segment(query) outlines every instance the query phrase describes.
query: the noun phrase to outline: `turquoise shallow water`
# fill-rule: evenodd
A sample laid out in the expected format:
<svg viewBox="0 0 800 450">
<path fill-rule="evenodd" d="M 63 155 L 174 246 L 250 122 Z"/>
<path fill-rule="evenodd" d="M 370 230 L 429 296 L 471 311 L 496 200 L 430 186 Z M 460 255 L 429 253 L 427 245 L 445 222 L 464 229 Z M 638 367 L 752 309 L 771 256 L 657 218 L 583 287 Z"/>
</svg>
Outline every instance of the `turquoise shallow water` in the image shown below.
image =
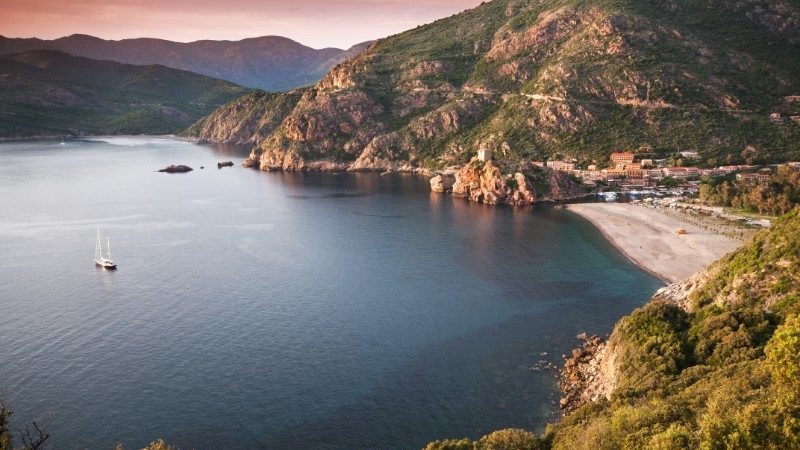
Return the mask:
<svg viewBox="0 0 800 450">
<path fill-rule="evenodd" d="M 0 143 L 0 364 L 0 385 L 7 388 L 18 419 L 55 415 L 50 431 L 58 448 L 108 448 L 121 441 L 131 449 L 161 437 L 184 448 L 414 448 L 441 437 L 476 437 L 498 427 L 542 428 L 557 412 L 554 373 L 530 370 L 541 357 L 554 362 L 576 344 L 575 335 L 582 331 L 608 333 L 617 319 L 643 303 L 661 283 L 624 259 L 587 221 L 561 209 L 488 207 L 430 193 L 426 180 L 409 175 L 260 173 L 237 166 L 245 155 L 241 149 L 200 145 L 162 138 L 117 137 L 65 142 Z M 98 271 L 92 262 L 97 225 L 110 238 L 118 272 Z M 172 162 L 196 167 L 192 173 L 174 175 L 153 172 Z M 230 159 L 238 164 L 218 171 L 215 162 Z"/>
</svg>

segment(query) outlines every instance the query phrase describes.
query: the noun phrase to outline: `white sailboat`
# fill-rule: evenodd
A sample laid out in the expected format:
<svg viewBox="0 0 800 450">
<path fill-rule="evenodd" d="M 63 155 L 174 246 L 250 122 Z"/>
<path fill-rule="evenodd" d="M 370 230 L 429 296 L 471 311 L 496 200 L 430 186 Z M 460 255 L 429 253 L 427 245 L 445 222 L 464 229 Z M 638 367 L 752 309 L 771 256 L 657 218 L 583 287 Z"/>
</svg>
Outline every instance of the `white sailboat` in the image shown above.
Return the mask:
<svg viewBox="0 0 800 450">
<path fill-rule="evenodd" d="M 112 270 L 117 268 L 116 264 L 111 258 L 110 243 L 110 239 L 107 238 L 107 257 L 104 257 L 101 242 L 100 231 L 98 226 L 97 240 L 96 244 L 94 261 L 96 266 L 106 269 Z"/>
</svg>

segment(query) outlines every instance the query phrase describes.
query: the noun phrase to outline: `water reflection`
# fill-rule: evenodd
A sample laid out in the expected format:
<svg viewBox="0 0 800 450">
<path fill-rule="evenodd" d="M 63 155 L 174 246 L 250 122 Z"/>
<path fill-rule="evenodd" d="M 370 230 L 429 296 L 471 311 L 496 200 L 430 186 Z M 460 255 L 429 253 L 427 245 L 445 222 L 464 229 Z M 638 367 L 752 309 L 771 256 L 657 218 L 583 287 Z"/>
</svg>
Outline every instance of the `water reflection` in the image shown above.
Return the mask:
<svg viewBox="0 0 800 450">
<path fill-rule="evenodd" d="M 216 155 L 235 158 L 241 158 L 243 159 L 248 157 L 253 147 L 252 145 L 247 145 L 223 143 L 210 143 L 206 144 L 200 144 L 210 147 Z"/>
<path fill-rule="evenodd" d="M 112 294 L 116 287 L 116 270 L 109 270 L 101 267 L 95 266 L 96 272 L 98 272 L 98 279 L 103 292 L 107 294 Z"/>
</svg>

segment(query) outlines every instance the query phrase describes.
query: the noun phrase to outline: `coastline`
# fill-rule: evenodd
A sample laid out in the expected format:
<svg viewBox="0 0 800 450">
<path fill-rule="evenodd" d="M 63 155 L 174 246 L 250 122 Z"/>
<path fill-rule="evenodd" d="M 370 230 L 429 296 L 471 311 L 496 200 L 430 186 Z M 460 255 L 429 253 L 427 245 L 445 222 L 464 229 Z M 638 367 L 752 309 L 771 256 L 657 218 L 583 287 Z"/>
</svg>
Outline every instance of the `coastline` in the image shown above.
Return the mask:
<svg viewBox="0 0 800 450">
<path fill-rule="evenodd" d="M 668 216 L 653 208 L 629 204 L 615 203 L 587 203 L 569 205 L 569 210 L 590 221 L 621 253 L 638 266 L 669 284 L 679 282 L 688 278 L 695 273 L 705 268 L 726 254 L 739 248 L 744 242 L 703 229 L 697 226 Z M 686 234 L 676 234 L 678 228 L 684 229 Z"/>
</svg>

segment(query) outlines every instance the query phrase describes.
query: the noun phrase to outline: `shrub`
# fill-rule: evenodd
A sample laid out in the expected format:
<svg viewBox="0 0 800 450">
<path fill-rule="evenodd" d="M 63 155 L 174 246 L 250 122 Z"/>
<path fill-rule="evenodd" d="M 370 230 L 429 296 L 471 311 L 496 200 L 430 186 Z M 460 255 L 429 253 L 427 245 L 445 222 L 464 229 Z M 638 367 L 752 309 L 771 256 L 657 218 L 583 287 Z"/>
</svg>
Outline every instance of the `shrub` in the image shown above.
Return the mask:
<svg viewBox="0 0 800 450">
<path fill-rule="evenodd" d="M 800 317 L 796 315 L 792 315 L 787 318 L 786 322 L 777 329 L 774 335 L 769 341 L 766 347 L 765 351 L 771 372 L 775 381 L 796 391 L 800 391 Z"/>
<path fill-rule="evenodd" d="M 535 450 L 544 449 L 545 447 L 541 439 L 531 432 L 521 429 L 516 429 L 512 428 L 495 431 L 482 437 L 477 443 L 476 448 L 482 450 Z"/>
</svg>

